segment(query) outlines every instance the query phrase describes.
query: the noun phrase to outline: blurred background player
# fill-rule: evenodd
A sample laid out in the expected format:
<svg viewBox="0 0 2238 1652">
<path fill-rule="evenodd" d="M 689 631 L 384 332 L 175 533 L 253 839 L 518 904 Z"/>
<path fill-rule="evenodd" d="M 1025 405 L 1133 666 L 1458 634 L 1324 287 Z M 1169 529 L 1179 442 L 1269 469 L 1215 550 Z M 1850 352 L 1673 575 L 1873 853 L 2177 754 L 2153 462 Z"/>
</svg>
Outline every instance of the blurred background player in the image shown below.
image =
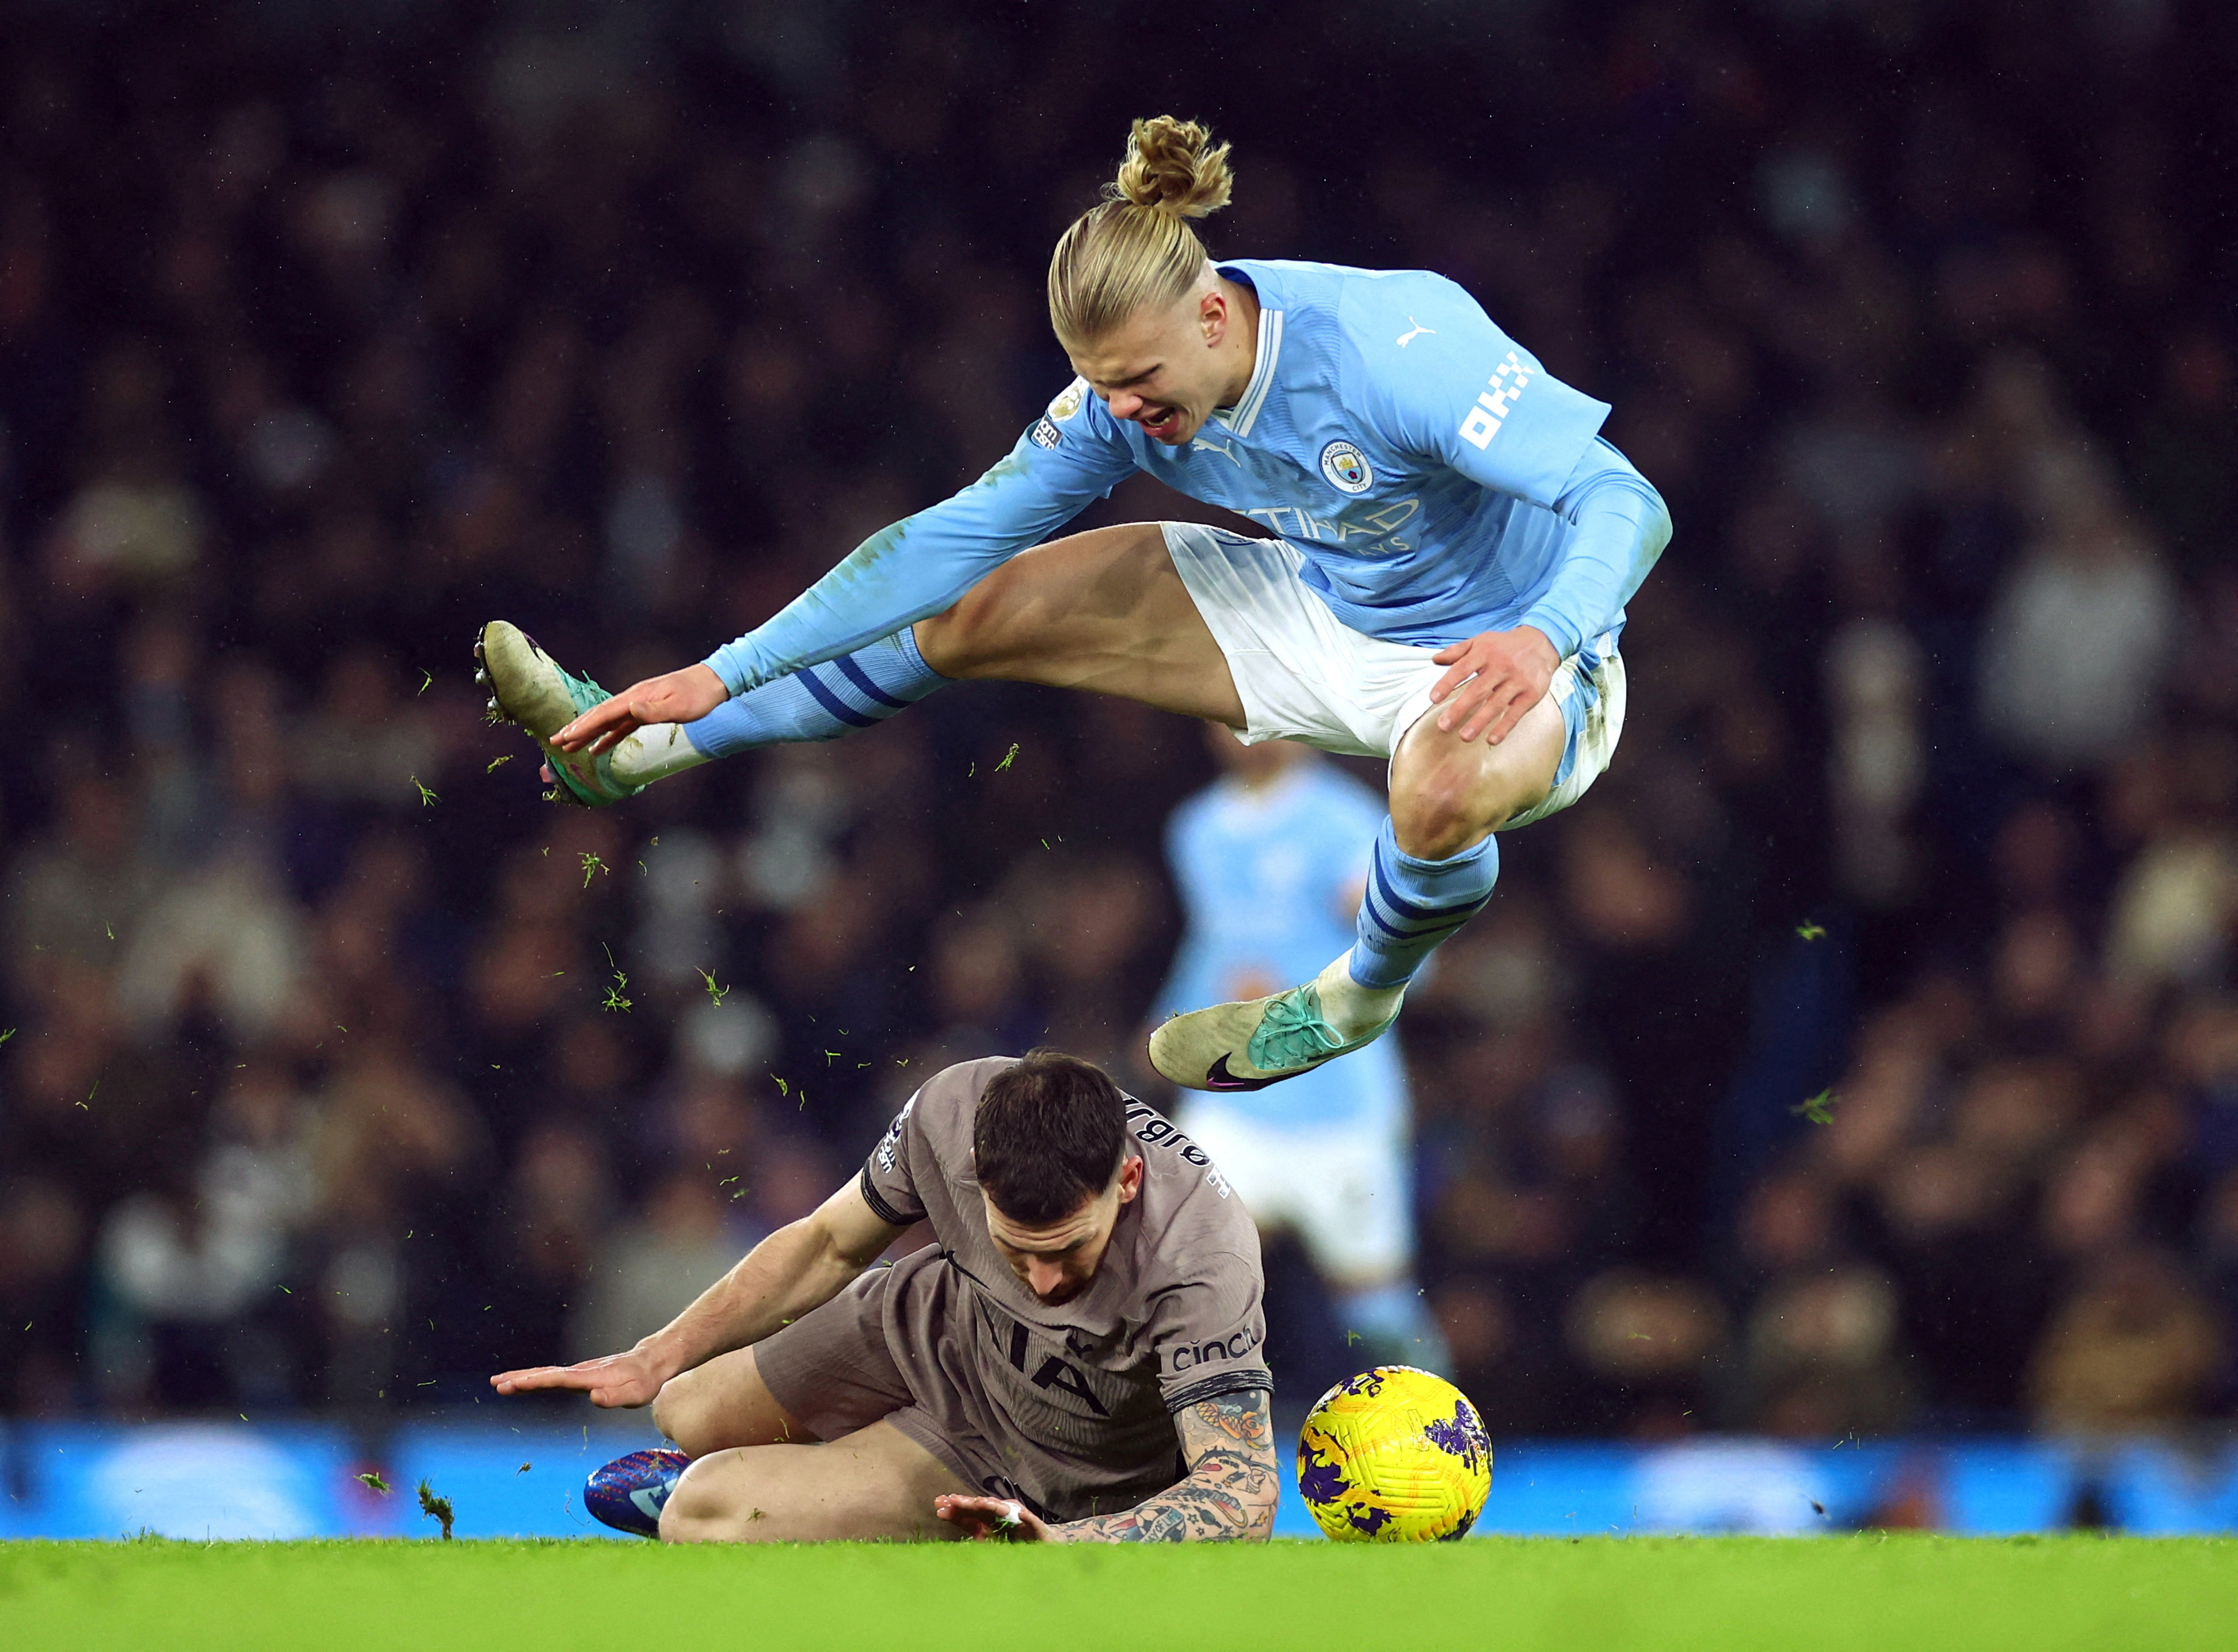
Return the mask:
<svg viewBox="0 0 2238 1652">
<path fill-rule="evenodd" d="M 1343 1060 L 1301 1074 L 1274 1098 L 1251 1092 L 1187 1095 L 1177 1117 L 1219 1165 L 1266 1235 L 1294 1235 L 1330 1298 L 1334 1323 L 1358 1366 L 1396 1362 L 1445 1371 L 1447 1349 L 1414 1279 L 1411 1111 L 1398 1042 L 1386 1038 Z M 1184 909 L 1184 935 L 1155 1010 L 1161 1018 L 1196 1004 L 1261 997 L 1313 968 L 1347 939 L 1361 895 L 1361 869 L 1381 824 L 1382 803 L 1371 789 L 1310 749 L 1288 740 L 1244 745 L 1229 730 L 1208 725 L 1205 743 L 1228 772 L 1175 809 L 1165 835 L 1169 864 Z"/>
<path fill-rule="evenodd" d="M 567 673 L 509 623 L 490 623 L 477 647 L 494 707 L 538 738 L 560 795 L 597 805 L 715 756 L 870 727 L 961 677 L 1089 689 L 1268 737 L 1389 759 L 1391 813 L 1374 842 L 1353 942 L 1292 988 L 1177 1014 L 1151 1036 L 1151 1061 L 1173 1083 L 1213 1091 L 1263 1087 L 1368 1044 L 1395 1021 L 1407 983 L 1433 950 L 1489 901 L 1500 864 L 1494 834 L 1569 808 L 1606 768 L 1623 725 L 1623 610 L 1671 538 L 1662 497 L 1599 432 L 1611 408 L 1549 373 L 1456 283 L 1439 274 L 1260 259 L 1214 263 L 1188 223 L 1228 203 L 1228 150 L 1198 124 L 1163 116 L 1134 122 L 1118 176 L 1061 237 L 1048 269 L 1049 319 L 1078 375 L 977 484 L 877 533 L 771 619 L 692 666 L 637 683 L 616 697 Z M 1274 530 L 1265 538 L 1177 522 L 1125 524 L 1041 542 L 1138 472 Z"/>
</svg>

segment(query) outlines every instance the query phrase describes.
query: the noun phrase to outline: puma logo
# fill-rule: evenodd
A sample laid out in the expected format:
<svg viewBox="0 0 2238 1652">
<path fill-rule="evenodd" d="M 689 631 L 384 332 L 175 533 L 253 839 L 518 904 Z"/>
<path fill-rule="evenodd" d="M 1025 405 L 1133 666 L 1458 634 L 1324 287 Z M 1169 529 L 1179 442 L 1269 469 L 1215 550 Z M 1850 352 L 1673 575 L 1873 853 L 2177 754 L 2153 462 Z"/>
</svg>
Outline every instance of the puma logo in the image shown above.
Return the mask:
<svg viewBox="0 0 2238 1652">
<path fill-rule="evenodd" d="M 1411 330 L 1398 338 L 1395 341 L 1398 347 L 1405 347 L 1414 337 L 1425 334 L 1434 335 L 1434 330 L 1420 325 L 1411 314 L 1409 318 Z"/>
</svg>

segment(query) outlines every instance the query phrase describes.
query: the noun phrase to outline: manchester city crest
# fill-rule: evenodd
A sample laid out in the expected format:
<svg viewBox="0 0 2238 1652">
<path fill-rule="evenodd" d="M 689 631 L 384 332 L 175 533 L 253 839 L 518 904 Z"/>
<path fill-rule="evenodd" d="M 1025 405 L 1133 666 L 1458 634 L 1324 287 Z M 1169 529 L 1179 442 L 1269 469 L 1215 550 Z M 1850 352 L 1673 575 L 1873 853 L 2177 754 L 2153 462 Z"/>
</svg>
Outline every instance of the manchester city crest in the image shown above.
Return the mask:
<svg viewBox="0 0 2238 1652">
<path fill-rule="evenodd" d="M 1345 494 L 1358 495 L 1365 492 L 1373 486 L 1374 477 L 1370 465 L 1360 449 L 1348 440 L 1336 440 L 1328 445 L 1321 453 L 1320 465 L 1326 479 Z"/>
</svg>

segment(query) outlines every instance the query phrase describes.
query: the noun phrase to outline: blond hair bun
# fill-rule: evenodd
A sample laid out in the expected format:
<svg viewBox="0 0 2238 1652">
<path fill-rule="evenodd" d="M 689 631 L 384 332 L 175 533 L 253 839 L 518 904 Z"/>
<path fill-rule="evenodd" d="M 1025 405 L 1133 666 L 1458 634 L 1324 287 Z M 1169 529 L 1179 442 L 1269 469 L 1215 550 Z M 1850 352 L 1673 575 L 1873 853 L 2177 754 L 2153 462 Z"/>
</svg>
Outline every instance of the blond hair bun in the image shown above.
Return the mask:
<svg viewBox="0 0 2238 1652">
<path fill-rule="evenodd" d="M 1105 188 L 1107 198 L 1185 218 L 1202 217 L 1229 203 L 1233 176 L 1228 164 L 1230 144 L 1211 145 L 1209 130 L 1201 124 L 1162 116 L 1132 122 L 1126 156 L 1114 182 Z"/>
<path fill-rule="evenodd" d="M 1126 156 L 1114 182 L 1104 186 L 1101 201 L 1075 221 L 1060 238 L 1050 262 L 1047 291 L 1053 328 L 1068 348 L 1102 338 L 1139 310 L 1172 306 L 1208 277 L 1208 254 L 1186 221 L 1205 215 L 1228 203 L 1232 188 L 1228 143 L 1213 146 L 1206 127 L 1163 116 L 1132 122 Z"/>
</svg>

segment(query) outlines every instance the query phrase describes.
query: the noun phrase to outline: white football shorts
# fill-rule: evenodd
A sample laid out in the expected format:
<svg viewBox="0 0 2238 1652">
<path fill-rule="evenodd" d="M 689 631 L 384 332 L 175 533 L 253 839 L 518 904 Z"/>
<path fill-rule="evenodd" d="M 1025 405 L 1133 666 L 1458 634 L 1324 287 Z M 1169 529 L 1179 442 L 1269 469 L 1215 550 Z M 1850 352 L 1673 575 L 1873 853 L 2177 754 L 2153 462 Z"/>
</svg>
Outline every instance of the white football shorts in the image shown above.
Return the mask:
<svg viewBox="0 0 2238 1652">
<path fill-rule="evenodd" d="M 1192 522 L 1161 524 L 1174 565 L 1227 659 L 1248 717 L 1243 742 L 1291 738 L 1324 751 L 1389 758 L 1406 731 L 1431 705 L 1430 692 L 1446 670 L 1433 660 L 1437 650 L 1377 639 L 1344 625 L 1302 579 L 1303 555 L 1281 539 L 1258 539 Z M 1606 769 L 1622 732 L 1626 677 L 1612 635 L 1605 634 L 1559 664 L 1549 689 L 1563 712 L 1568 736 L 1553 789 L 1539 804 L 1505 823 L 1506 830 L 1544 818 L 1575 803 Z"/>
<path fill-rule="evenodd" d="M 1335 1125 L 1322 1127 L 1275 1126 L 1224 1106 L 1217 1097 L 1189 1094 L 1178 1109 L 1178 1122 L 1196 1140 L 1262 1229 L 1286 1228 L 1296 1234 L 1318 1272 L 1337 1289 L 1365 1288 L 1407 1278 L 1414 1265 L 1411 1179 L 1404 1114 L 1387 1127 Z"/>
</svg>

